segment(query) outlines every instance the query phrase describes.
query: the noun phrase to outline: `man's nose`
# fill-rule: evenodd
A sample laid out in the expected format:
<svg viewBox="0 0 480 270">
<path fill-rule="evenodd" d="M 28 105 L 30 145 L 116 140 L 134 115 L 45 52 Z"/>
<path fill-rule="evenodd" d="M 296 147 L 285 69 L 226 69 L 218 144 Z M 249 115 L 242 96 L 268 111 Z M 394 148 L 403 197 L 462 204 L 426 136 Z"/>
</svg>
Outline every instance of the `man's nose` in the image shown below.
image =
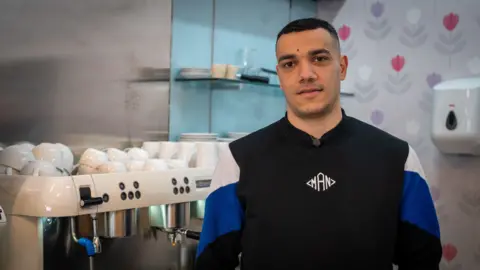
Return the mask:
<svg viewBox="0 0 480 270">
<path fill-rule="evenodd" d="M 315 80 L 316 79 L 316 75 L 313 69 L 313 67 L 310 63 L 306 61 L 302 61 L 299 66 L 299 70 L 300 80 L 302 82 L 310 82 Z"/>
</svg>

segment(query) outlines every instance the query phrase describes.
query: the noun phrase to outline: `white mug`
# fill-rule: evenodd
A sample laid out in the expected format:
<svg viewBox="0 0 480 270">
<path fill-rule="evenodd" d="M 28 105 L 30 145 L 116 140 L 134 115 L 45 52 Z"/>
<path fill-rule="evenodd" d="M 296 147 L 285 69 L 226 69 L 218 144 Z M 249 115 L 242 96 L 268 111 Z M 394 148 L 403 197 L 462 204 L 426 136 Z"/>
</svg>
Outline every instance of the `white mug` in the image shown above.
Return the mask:
<svg viewBox="0 0 480 270">
<path fill-rule="evenodd" d="M 142 171 L 144 167 L 145 163 L 145 161 L 143 160 L 130 160 L 125 163 L 127 170 L 127 171 L 131 172 L 136 171 Z"/>
<path fill-rule="evenodd" d="M 55 143 L 56 147 L 58 147 L 62 154 L 62 163 L 60 168 L 70 173 L 72 172 L 74 165 L 74 157 L 73 153 L 70 148 L 65 145 L 60 143 Z"/>
<path fill-rule="evenodd" d="M 62 176 L 63 174 L 62 170 L 57 168 L 51 163 L 47 161 L 41 160 L 35 160 L 37 161 L 32 161 L 27 164 L 20 172 L 21 175 L 43 176 Z"/>
<path fill-rule="evenodd" d="M 180 159 L 169 159 L 171 160 L 166 160 L 166 164 L 167 163 L 169 168 L 172 169 L 179 169 L 188 168 L 189 166 L 188 162 L 186 160 Z"/>
<path fill-rule="evenodd" d="M 166 161 L 162 159 L 150 159 L 146 161 L 143 168 L 143 171 L 158 171 L 169 170 L 168 165 Z"/>
<path fill-rule="evenodd" d="M 198 168 L 214 168 L 216 165 L 218 160 L 218 156 L 217 143 L 215 142 L 197 142 L 196 145 L 197 145 L 196 162 L 195 166 Z"/>
<path fill-rule="evenodd" d="M 0 165 L 3 165 L 7 167 L 10 167 L 18 171 L 19 171 L 29 162 L 35 160 L 35 158 L 31 152 L 25 152 L 18 148 L 14 146 L 10 146 L 1 151 L 0 152 Z"/>
<path fill-rule="evenodd" d="M 59 146 L 58 145 L 50 143 L 41 143 L 33 148 L 32 153 L 33 151 L 33 154 L 37 160 L 42 160 L 50 163 L 59 168 L 63 168 L 63 153 Z"/>
<path fill-rule="evenodd" d="M 176 158 L 177 153 L 179 148 L 179 144 L 177 142 L 167 141 L 161 141 L 160 144 L 159 158 L 164 159 L 171 159 Z"/>
<path fill-rule="evenodd" d="M 141 148 L 147 152 L 148 152 L 149 158 L 158 158 L 159 156 L 160 149 L 161 145 L 161 142 L 157 141 L 146 141 L 148 142 L 144 142 Z"/>
<path fill-rule="evenodd" d="M 106 153 L 102 151 L 95 149 L 91 148 L 87 148 L 81 156 L 79 161 L 78 164 L 87 166 L 91 168 L 96 168 L 102 164 L 108 161 L 108 157 Z"/>
<path fill-rule="evenodd" d="M 103 151 L 106 152 L 108 159 L 111 161 L 125 162 L 130 159 L 129 158 L 126 152 L 116 148 L 108 148 Z"/>
<path fill-rule="evenodd" d="M 76 168 L 77 169 L 77 173 L 75 174 L 82 175 L 94 174 L 98 173 L 97 167 L 92 167 L 88 165 L 78 164 Z"/>
<path fill-rule="evenodd" d="M 97 167 L 97 171 L 100 173 L 120 173 L 127 172 L 127 169 L 124 163 L 117 161 L 109 161 Z"/>
<path fill-rule="evenodd" d="M 186 164 L 190 164 L 194 155 L 195 154 L 197 149 L 196 144 L 197 143 L 191 142 L 179 142 L 178 145 L 179 145 L 178 150 L 177 159 L 185 160 L 188 163 Z"/>
<path fill-rule="evenodd" d="M 19 173 L 19 171 L 14 169 L 13 168 L 2 165 L 0 165 L 0 175 L 18 175 Z"/>
<path fill-rule="evenodd" d="M 130 148 L 127 153 L 128 157 L 132 160 L 142 160 L 144 161 L 148 159 L 149 157 L 149 156 L 148 152 L 142 149 L 137 147 L 132 147 L 134 148 Z"/>
</svg>

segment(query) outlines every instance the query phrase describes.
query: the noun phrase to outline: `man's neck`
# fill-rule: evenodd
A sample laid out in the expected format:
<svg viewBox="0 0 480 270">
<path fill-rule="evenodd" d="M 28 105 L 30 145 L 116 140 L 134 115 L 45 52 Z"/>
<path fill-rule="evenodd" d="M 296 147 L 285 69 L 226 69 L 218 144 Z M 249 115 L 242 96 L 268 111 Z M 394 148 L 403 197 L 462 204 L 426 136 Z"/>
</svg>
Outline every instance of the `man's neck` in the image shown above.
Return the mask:
<svg viewBox="0 0 480 270">
<path fill-rule="evenodd" d="M 287 109 L 287 118 L 292 125 L 298 129 L 303 131 L 312 136 L 316 138 L 320 138 L 327 132 L 337 126 L 342 119 L 342 111 L 340 106 L 336 106 L 331 112 L 325 115 L 317 117 L 307 118 L 303 118 L 299 117 L 293 113 L 290 109 Z"/>
</svg>

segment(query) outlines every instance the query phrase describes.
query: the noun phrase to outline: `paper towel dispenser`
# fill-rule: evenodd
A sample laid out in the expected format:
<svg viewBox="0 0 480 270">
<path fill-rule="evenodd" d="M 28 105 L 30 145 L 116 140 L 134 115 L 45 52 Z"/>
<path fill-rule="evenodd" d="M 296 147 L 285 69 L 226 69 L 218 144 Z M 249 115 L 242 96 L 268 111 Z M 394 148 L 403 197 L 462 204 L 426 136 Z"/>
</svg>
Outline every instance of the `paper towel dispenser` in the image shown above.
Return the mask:
<svg viewBox="0 0 480 270">
<path fill-rule="evenodd" d="M 466 78 L 445 81 L 438 84 L 434 87 L 432 130 L 432 139 L 435 146 L 442 152 L 446 154 L 475 155 L 480 155 L 480 77 Z"/>
</svg>

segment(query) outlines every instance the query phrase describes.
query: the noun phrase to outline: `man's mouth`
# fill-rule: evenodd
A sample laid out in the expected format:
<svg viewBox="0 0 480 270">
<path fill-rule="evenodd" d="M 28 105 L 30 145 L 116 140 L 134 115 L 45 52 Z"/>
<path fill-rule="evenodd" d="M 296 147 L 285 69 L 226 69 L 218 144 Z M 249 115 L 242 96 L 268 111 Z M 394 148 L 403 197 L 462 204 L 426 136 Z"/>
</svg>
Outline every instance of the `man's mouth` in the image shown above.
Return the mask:
<svg viewBox="0 0 480 270">
<path fill-rule="evenodd" d="M 321 88 L 313 88 L 309 89 L 304 89 L 298 92 L 297 94 L 299 95 L 311 93 L 317 92 L 321 92 L 324 90 Z"/>
</svg>

